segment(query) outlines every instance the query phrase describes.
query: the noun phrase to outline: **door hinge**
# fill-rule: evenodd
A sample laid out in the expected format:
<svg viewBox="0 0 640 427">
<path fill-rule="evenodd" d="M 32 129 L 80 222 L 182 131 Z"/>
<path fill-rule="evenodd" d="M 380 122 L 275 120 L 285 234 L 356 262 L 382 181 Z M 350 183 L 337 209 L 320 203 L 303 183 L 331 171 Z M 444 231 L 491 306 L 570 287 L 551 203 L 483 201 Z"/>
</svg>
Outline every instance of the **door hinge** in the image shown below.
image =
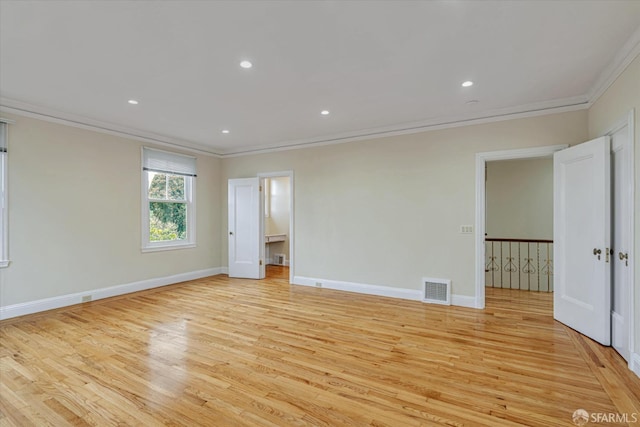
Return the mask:
<svg viewBox="0 0 640 427">
<path fill-rule="evenodd" d="M 260 266 L 264 263 L 263 262 L 262 260 L 259 260 L 259 264 Z"/>
<path fill-rule="evenodd" d="M 260 192 L 264 190 L 263 189 L 261 185 L 260 184 L 259 189 Z"/>
</svg>

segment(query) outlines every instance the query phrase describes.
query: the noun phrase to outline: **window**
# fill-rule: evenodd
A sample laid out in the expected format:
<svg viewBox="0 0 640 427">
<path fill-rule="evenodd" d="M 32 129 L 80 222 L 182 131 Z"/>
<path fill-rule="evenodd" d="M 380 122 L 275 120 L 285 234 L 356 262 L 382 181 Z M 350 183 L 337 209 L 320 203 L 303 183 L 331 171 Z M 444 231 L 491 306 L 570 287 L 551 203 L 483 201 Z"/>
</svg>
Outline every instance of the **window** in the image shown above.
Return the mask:
<svg viewBox="0 0 640 427">
<path fill-rule="evenodd" d="M 8 254 L 8 208 L 7 185 L 7 144 L 8 124 L 0 118 L 0 268 L 6 267 L 9 265 Z"/>
<path fill-rule="evenodd" d="M 143 147 L 142 190 L 143 207 L 142 212 L 142 251 L 152 251 L 191 247 L 195 247 L 195 193 L 196 159 L 192 157 Z"/>
</svg>

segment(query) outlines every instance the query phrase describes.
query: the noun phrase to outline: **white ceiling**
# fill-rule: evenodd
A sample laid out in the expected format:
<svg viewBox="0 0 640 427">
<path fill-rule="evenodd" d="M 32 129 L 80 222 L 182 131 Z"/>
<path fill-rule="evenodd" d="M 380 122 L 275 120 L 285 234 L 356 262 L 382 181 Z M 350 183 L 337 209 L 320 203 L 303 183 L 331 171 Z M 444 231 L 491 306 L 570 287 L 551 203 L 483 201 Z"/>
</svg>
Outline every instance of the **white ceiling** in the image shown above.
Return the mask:
<svg viewBox="0 0 640 427">
<path fill-rule="evenodd" d="M 320 142 L 507 114 L 566 107 L 585 108 L 640 45 L 640 1 L 293 1 L 0 1 L 0 93 L 5 111 L 38 113 L 221 154 L 231 154 L 272 147 Z M 238 66 L 241 60 L 250 59 L 255 66 L 248 71 Z M 476 83 L 468 89 L 460 86 L 468 78 Z M 140 100 L 137 106 L 126 103 L 130 99 Z M 326 117 L 319 114 L 324 108 L 332 113 Z"/>
</svg>

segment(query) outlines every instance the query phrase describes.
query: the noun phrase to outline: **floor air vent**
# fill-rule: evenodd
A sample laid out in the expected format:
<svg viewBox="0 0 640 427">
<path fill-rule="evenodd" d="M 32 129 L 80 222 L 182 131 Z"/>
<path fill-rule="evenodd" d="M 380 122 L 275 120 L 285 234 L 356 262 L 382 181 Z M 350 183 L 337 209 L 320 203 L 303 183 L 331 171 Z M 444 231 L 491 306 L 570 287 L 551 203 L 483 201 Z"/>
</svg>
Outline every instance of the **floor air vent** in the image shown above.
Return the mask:
<svg viewBox="0 0 640 427">
<path fill-rule="evenodd" d="M 450 291 L 451 287 L 451 281 L 446 279 L 427 278 L 423 278 L 423 302 L 450 305 L 451 303 Z"/>
</svg>

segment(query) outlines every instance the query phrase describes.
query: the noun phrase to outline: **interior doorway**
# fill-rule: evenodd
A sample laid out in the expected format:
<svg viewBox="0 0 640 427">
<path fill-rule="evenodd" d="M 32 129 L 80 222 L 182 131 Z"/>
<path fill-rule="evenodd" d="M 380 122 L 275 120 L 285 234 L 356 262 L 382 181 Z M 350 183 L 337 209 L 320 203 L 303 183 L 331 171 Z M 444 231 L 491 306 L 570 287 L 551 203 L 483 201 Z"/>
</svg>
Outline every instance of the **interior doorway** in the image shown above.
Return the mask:
<svg viewBox="0 0 640 427">
<path fill-rule="evenodd" d="M 514 159 L 486 162 L 485 283 L 486 287 L 526 291 L 553 292 L 553 160 L 551 156 L 539 158 Z"/>
<path fill-rule="evenodd" d="M 282 269 L 288 269 L 289 284 L 293 281 L 295 265 L 294 248 L 294 217 L 294 180 L 292 171 L 282 172 L 262 173 L 255 177 L 247 178 L 236 178 L 228 180 L 228 275 L 233 278 L 262 279 L 266 278 L 267 264 L 268 259 L 273 264 L 274 257 L 278 254 Z M 280 177 L 286 178 L 288 185 L 288 192 L 284 193 L 278 203 L 286 218 L 288 222 L 288 230 L 286 224 L 278 233 L 267 235 L 265 231 L 265 218 L 266 212 L 273 215 L 274 209 L 265 210 L 265 203 L 276 203 L 270 196 L 265 199 L 265 179 L 270 181 Z M 267 251 L 267 244 L 274 244 L 284 242 L 280 248 L 284 252 Z"/>
<path fill-rule="evenodd" d="M 567 144 L 559 145 L 521 149 L 479 153 L 476 156 L 476 243 L 476 308 L 485 309 L 485 290 L 486 280 L 485 245 L 487 213 L 486 196 L 486 171 L 488 162 L 512 160 L 537 159 L 549 158 L 556 152 L 564 149 L 569 146 Z"/>
<path fill-rule="evenodd" d="M 261 203 L 260 216 L 262 224 L 261 247 L 264 271 L 263 277 L 271 279 L 282 279 L 292 283 L 294 274 L 294 241 L 294 188 L 293 171 L 261 173 L 258 174 L 263 190 L 262 194 L 263 198 Z"/>
<path fill-rule="evenodd" d="M 599 261 L 598 265 L 608 272 L 602 280 L 610 283 L 611 297 L 602 297 L 597 300 L 606 302 L 606 329 L 603 333 L 604 342 L 613 346 L 623 358 L 629 360 L 629 350 L 634 348 L 634 311 L 633 286 L 634 280 L 632 244 L 633 229 L 634 181 L 633 162 L 634 116 L 632 111 L 602 138 L 606 143 L 605 175 L 610 178 L 611 202 L 595 208 L 611 214 L 606 215 L 607 237 L 611 232 L 611 238 L 584 241 L 578 249 L 573 247 L 568 251 L 558 249 L 563 260 L 562 265 L 576 264 L 577 257 L 582 257 L 584 247 L 593 252 L 593 257 Z M 566 148 L 568 146 L 552 146 L 537 148 L 484 153 L 477 153 L 476 161 L 476 308 L 485 308 L 485 238 L 487 214 L 485 181 L 487 163 L 493 161 L 546 157 Z M 593 157 L 577 153 L 577 160 L 570 158 L 559 160 L 570 155 L 560 154 L 554 174 L 554 180 L 561 176 L 563 181 L 575 181 L 572 185 L 589 182 L 589 178 L 571 180 L 561 166 L 566 164 L 575 170 L 579 162 Z M 572 302 L 579 306 L 589 306 L 581 301 L 588 292 L 581 288 L 577 294 L 568 295 L 565 288 L 562 292 L 555 292 L 555 308 L 563 312 L 558 303 Z M 554 188 L 554 194 L 562 192 L 571 195 L 568 199 L 576 199 L 576 194 L 587 194 L 596 188 L 588 185 L 581 190 Z M 591 230 L 590 226 L 574 228 L 573 236 L 584 236 Z M 579 213 L 574 212 L 568 220 L 571 224 L 584 216 L 585 209 L 579 209 Z M 554 216 L 553 227 L 566 229 L 566 224 Z M 577 287 L 576 283 L 584 284 L 585 280 L 561 280 L 571 287 Z M 574 148 L 585 149 L 591 142 L 572 147 L 562 153 L 576 152 Z M 594 317 L 590 315 L 585 317 L 587 323 Z M 584 178 L 592 177 L 595 173 L 588 173 Z M 560 215 L 565 207 L 553 215 Z M 559 320 L 558 313 L 554 312 L 554 317 Z M 604 246 L 594 248 L 589 245 Z M 564 232 L 558 236 L 567 236 Z M 609 182 L 603 179 L 598 182 Z M 562 301 L 558 301 L 560 293 Z M 582 328 L 571 326 L 577 330 Z M 572 319 L 579 316 L 571 315 Z M 584 272 L 585 268 L 577 270 Z"/>
</svg>

